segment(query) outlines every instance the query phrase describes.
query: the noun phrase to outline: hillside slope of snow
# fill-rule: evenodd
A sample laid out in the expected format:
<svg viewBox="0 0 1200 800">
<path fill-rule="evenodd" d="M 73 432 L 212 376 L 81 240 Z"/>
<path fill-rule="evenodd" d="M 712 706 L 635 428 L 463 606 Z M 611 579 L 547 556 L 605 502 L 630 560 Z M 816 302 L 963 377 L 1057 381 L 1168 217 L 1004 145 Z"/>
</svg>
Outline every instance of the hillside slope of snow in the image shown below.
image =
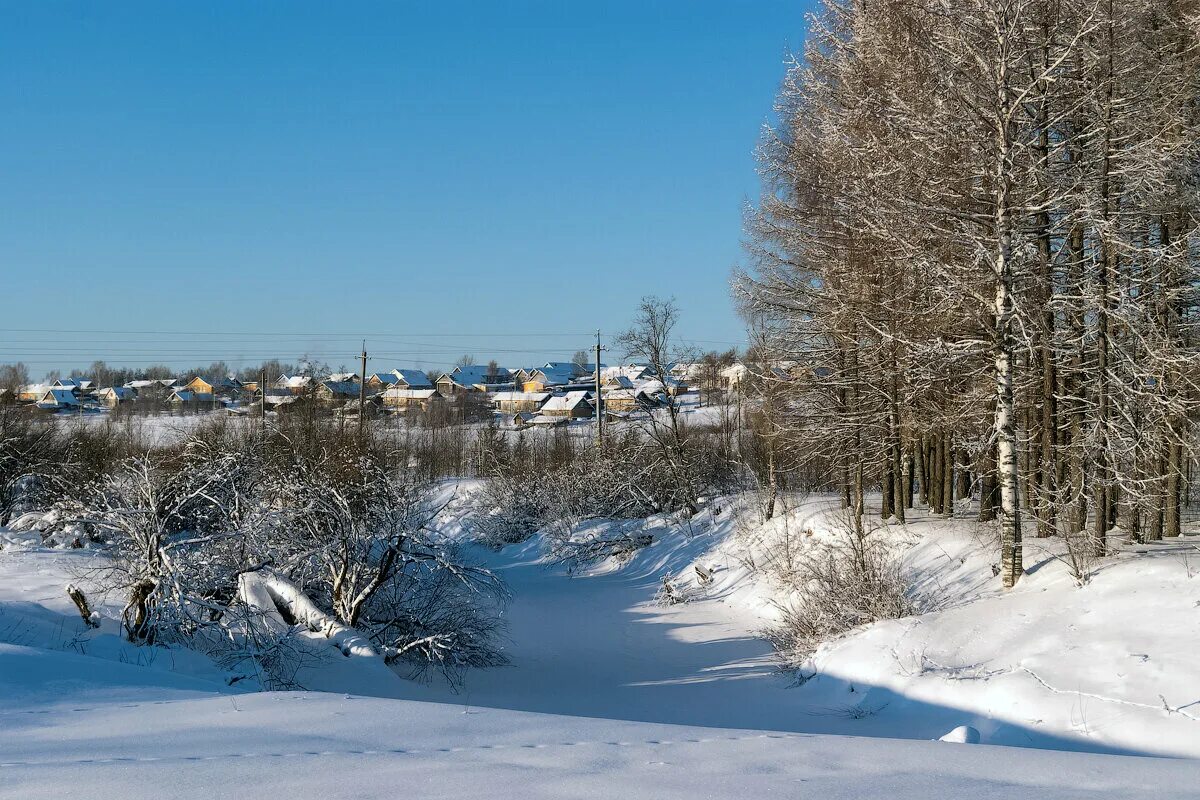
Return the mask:
<svg viewBox="0 0 1200 800">
<path fill-rule="evenodd" d="M 816 736 L 612 721 L 323 693 L 194 694 L 192 685 L 139 685 L 134 676 L 145 668 L 116 664 L 93 672 L 79 662 L 100 660 L 10 645 L 0 648 L 0 691 L 8 700 L 0 714 L 0 797 L 27 800 L 64 797 L 217 799 L 265 796 L 315 800 L 332 797 L 381 798 L 683 798 L 779 795 L 830 798 L 890 797 L 899 800 L 954 796 L 1005 798 L 1032 791 L 1049 800 L 1086 797 L 1169 798 L 1190 796 L 1200 774 L 1196 762 L 1050 752 L 926 742 Z M 38 683 L 85 669 L 88 684 L 59 690 L 57 699 L 48 700 Z M 128 697 L 98 699 L 93 692 L 111 681 L 128 689 Z M 31 683 L 40 699 L 30 702 L 11 699 Z"/>
<path fill-rule="evenodd" d="M 366 671 L 333 653 L 301 675 L 303 685 L 326 692 L 255 693 L 200 654 L 180 648 L 134 648 L 118 635 L 119 598 L 93 598 L 104 620 L 98 631 L 85 628 L 62 588 L 99 555 L 82 550 L 44 550 L 29 536 L 6 535 L 0 569 L 0 797 L 159 797 L 243 797 L 248 786 L 300 800 L 333 796 L 512 797 L 719 797 L 746 793 L 838 797 L 1010 796 L 1035 789 L 1040 797 L 1189 797 L 1200 776 L 1200 762 L 1125 757 L 1117 754 L 1198 755 L 1195 647 L 1200 561 L 1190 538 L 1124 550 L 1101 563 L 1091 582 L 1079 588 L 1049 543 L 1029 542 L 1029 573 L 1014 592 L 1003 593 L 991 577 L 991 543 L 969 523 L 923 518 L 883 533 L 905 543 L 907 569 L 944 607 L 921 616 L 869 626 L 823 647 L 812 661 L 816 676 L 800 686 L 781 672 L 760 632 L 784 596 L 761 570 L 779 536 L 819 536 L 830 520 L 828 500 L 813 500 L 764 526 L 737 521 L 729 502 L 714 503 L 687 526 L 664 518 L 644 523 L 657 540 L 626 564 L 604 564 L 572 574 L 547 560 L 537 539 L 494 553 L 478 551 L 508 582 L 514 597 L 507 611 L 509 667 L 471 673 L 462 690 Z M 664 607 L 653 599 L 668 574 L 692 600 Z M 714 576 L 703 587 L 694 566 Z M 981 741 L 982 747 L 931 741 Z"/>
</svg>

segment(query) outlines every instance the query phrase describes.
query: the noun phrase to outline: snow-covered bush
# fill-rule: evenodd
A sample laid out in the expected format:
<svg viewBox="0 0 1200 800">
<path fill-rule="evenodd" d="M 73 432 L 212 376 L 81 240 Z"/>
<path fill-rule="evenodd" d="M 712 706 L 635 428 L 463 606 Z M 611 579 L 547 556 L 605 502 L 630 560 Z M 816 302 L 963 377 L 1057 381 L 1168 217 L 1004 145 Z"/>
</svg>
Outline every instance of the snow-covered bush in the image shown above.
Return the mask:
<svg viewBox="0 0 1200 800">
<path fill-rule="evenodd" d="M 321 612 L 369 640 L 390 663 L 406 663 L 414 673 L 434 666 L 456 681 L 466 668 L 504 662 L 495 644 L 503 586 L 489 571 L 465 563 L 456 545 L 433 529 L 436 508 L 425 485 L 406 479 L 389 464 L 387 451 L 327 424 L 302 431 L 252 430 L 188 439 L 182 446 L 129 459 L 74 507 L 74 520 L 103 540 L 112 558 L 93 579 L 105 588 L 119 590 L 127 596 L 124 624 L 129 640 L 146 643 L 183 642 L 207 651 L 226 666 L 255 662 L 266 675 L 266 685 L 289 686 L 302 653 L 291 645 L 293 619 L 284 628 L 265 622 L 263 609 L 247 603 L 242 591 L 245 574 L 267 569 L 294 587 Z"/>
<path fill-rule="evenodd" d="M 278 570 L 300 586 L 312 599 L 330 610 L 344 624 L 363 631 L 390 662 L 406 661 L 419 671 L 433 665 L 455 680 L 466 667 L 498 665 L 505 661 L 494 643 L 499 630 L 497 611 L 504 598 L 503 586 L 490 571 L 465 563 L 456 544 L 440 534 L 433 525 L 440 507 L 433 503 L 428 485 L 394 474 L 376 452 L 359 448 L 352 440 L 331 438 L 319 451 L 280 444 L 268 470 L 263 502 L 267 510 L 261 534 L 275 557 Z"/>
<path fill-rule="evenodd" d="M 533 454 L 518 447 L 492 452 L 487 471 L 489 478 L 478 502 L 478 514 L 473 523 L 476 540 L 494 548 L 519 542 L 540 531 L 547 537 L 553 554 L 566 562 L 585 563 L 609 557 L 623 558 L 652 543 L 652 537 L 636 524 L 589 525 L 592 520 L 633 521 L 664 513 L 689 514 L 699 496 L 730 488 L 732 480 L 728 462 L 715 448 L 715 441 L 698 435 L 694 438 L 695 458 L 688 461 L 693 484 L 685 489 L 677 483 L 679 468 L 668 468 L 659 448 L 637 429 L 628 429 L 624 435 L 610 439 L 602 451 L 591 448 L 570 451 L 569 457 L 547 458 L 545 453 Z"/>
<path fill-rule="evenodd" d="M 785 545 L 792 551 L 772 560 L 774 576 L 782 585 L 787 599 L 779 603 L 780 621 L 767 633 L 788 668 L 799 669 L 822 644 L 869 623 L 908 616 L 927 610 L 932 604 L 930 598 L 917 598 L 911 590 L 894 549 L 875 528 L 859 528 L 849 519 L 842 519 L 825 536 L 809 535 L 799 540 L 789 539 Z"/>
<path fill-rule="evenodd" d="M 0 525 L 5 525 L 25 512 L 44 510 L 66 491 L 67 483 L 62 474 L 64 465 L 69 463 L 67 442 L 58 427 L 11 408 L 0 408 Z"/>
</svg>

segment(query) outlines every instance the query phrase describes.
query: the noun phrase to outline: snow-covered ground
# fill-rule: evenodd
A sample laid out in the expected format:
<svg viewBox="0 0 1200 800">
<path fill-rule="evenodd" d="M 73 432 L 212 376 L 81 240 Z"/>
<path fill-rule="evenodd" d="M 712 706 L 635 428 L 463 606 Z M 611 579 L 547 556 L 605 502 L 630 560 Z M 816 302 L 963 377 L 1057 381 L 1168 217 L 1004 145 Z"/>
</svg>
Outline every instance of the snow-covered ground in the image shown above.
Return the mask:
<svg viewBox="0 0 1200 800">
<path fill-rule="evenodd" d="M 876 624 L 825 646 L 813 660 L 818 676 L 801 686 L 778 672 L 769 646 L 756 634 L 771 621 L 779 591 L 758 570 L 780 535 L 822 535 L 830 502 L 818 498 L 763 527 L 735 521 L 736 500 L 714 503 L 685 529 L 663 518 L 647 522 L 658 540 L 626 565 L 607 564 L 573 574 L 545 562 L 537 539 L 494 553 L 478 551 L 509 583 L 507 667 L 470 673 L 463 689 L 406 681 L 338 656 L 300 676 L 302 684 L 325 692 L 251 694 L 196 652 L 132 647 L 118 636 L 119 604 L 97 603 L 105 621 L 97 632 L 86 629 L 62 588 L 99 556 L 86 551 L 46 550 L 13 535 L 0 555 L 0 797 L 242 797 L 248 785 L 301 800 L 328 796 L 516 797 L 719 797 L 750 793 L 826 797 L 1008 796 L 1032 790 L 1043 796 L 1191 797 L 1200 777 L 1200 762 L 1112 755 L 1200 755 L 1200 669 L 1194 657 L 1200 599 L 1200 555 L 1191 538 L 1126 549 L 1101 563 L 1091 582 L 1079 588 L 1051 546 L 1032 539 L 1025 559 L 1030 572 L 1013 592 L 1001 593 L 991 575 L 992 546 L 969 522 L 916 518 L 904 529 L 884 533 L 909 543 L 906 564 L 945 608 L 915 618 Z M 688 603 L 660 607 L 653 599 L 667 573 L 696 596 Z M 928 740 L 972 737 L 959 726 L 973 727 L 984 746 L 965 746 Z M 712 584 L 700 589 L 693 568 L 713 570 Z"/>
</svg>

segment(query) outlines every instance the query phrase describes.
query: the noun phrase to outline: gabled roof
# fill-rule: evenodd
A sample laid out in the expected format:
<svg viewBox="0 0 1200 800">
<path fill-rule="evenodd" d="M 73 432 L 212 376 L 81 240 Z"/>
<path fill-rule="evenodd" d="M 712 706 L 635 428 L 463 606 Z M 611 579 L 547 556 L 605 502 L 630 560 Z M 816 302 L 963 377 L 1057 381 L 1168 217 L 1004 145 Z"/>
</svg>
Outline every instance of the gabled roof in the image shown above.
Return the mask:
<svg viewBox="0 0 1200 800">
<path fill-rule="evenodd" d="M 134 398 L 135 393 L 132 388 L 125 386 L 115 387 L 106 387 L 99 390 L 98 394 L 106 396 L 111 395 L 116 397 L 122 400 Z"/>
<path fill-rule="evenodd" d="M 72 388 L 81 387 L 82 383 L 80 380 L 68 378 L 59 378 L 51 385 L 56 388 Z"/>
<path fill-rule="evenodd" d="M 350 397 L 357 398 L 360 393 L 360 387 L 358 383 L 350 381 L 327 380 L 322 382 L 321 386 L 330 392 L 336 397 Z"/>
<path fill-rule="evenodd" d="M 215 388 L 219 387 L 226 388 L 237 388 L 241 383 L 231 376 L 212 378 L 205 376 L 198 375 L 187 381 L 187 385 L 195 381 L 199 380 Z"/>
<path fill-rule="evenodd" d="M 496 384 L 512 382 L 512 371 L 504 367 L 496 367 L 494 372 L 486 365 L 467 365 L 455 368 L 451 373 L 444 373 L 438 379 L 448 378 L 456 384 L 467 387 L 482 384 Z"/>
<path fill-rule="evenodd" d="M 573 362 L 564 362 L 552 361 L 547 363 L 540 369 L 549 369 L 557 371 L 570 370 L 576 378 L 578 377 L 594 373 L 594 365 L 580 365 Z M 605 366 L 602 363 L 601 367 Z"/>
<path fill-rule="evenodd" d="M 271 389 L 269 388 L 264 391 L 263 399 L 267 405 L 275 406 L 289 404 L 293 403 L 299 400 L 299 396 L 285 389 Z"/>
<path fill-rule="evenodd" d="M 401 382 L 413 389 L 426 389 L 434 387 L 432 383 L 423 371 L 416 369 L 410 369 L 403 368 L 399 369 L 394 369 L 391 374 L 397 378 Z"/>
<path fill-rule="evenodd" d="M 199 392 L 195 392 L 184 389 L 175 389 L 169 397 L 169 401 L 190 402 L 212 402 L 214 398 L 213 393 Z"/>
<path fill-rule="evenodd" d="M 578 391 L 552 397 L 542 406 L 542 412 L 553 411 L 569 411 L 574 409 L 583 404 L 591 405 L 587 393 L 582 391 Z"/>
<path fill-rule="evenodd" d="M 570 384 L 578 377 L 573 365 L 567 365 L 556 367 L 546 367 L 536 370 L 531 377 L 530 381 L 537 382 L 543 382 L 547 385 L 556 386 Z"/>
<path fill-rule="evenodd" d="M 623 376 L 633 381 L 641 380 L 653 376 L 653 371 L 648 365 L 636 364 L 630 364 L 621 366 L 605 367 L 601 367 L 601 381 L 613 379 L 619 376 Z"/>
<path fill-rule="evenodd" d="M 345 373 L 334 373 L 329 376 L 327 380 L 340 383 L 345 382 L 357 382 L 361 379 L 359 373 L 349 372 Z"/>
<path fill-rule="evenodd" d="M 399 377 L 393 372 L 376 372 L 368 376 L 368 382 L 374 380 L 387 385 L 394 385 L 399 381 Z"/>
<path fill-rule="evenodd" d="M 436 390 L 431 388 L 427 389 L 412 389 L 395 387 L 385 390 L 382 394 L 383 399 L 430 399 L 438 395 Z"/>
<path fill-rule="evenodd" d="M 70 388 L 62 387 L 55 387 L 47 390 L 38 402 L 39 405 L 54 406 L 78 406 L 80 404 L 78 399 Z"/>
</svg>

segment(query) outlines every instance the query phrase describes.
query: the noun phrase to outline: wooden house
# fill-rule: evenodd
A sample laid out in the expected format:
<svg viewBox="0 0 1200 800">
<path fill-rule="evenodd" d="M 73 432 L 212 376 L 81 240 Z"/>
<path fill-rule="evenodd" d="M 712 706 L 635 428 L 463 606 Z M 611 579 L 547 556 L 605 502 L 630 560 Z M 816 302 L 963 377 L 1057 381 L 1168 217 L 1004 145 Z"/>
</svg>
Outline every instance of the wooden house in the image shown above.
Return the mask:
<svg viewBox="0 0 1200 800">
<path fill-rule="evenodd" d="M 404 368 L 402 369 L 395 369 L 390 373 L 397 378 L 396 384 L 397 388 L 417 389 L 433 389 L 434 385 L 425 372 L 417 369 Z"/>
<path fill-rule="evenodd" d="M 576 391 L 561 395 L 552 396 L 540 409 L 540 416 L 563 417 L 569 419 L 580 419 L 593 417 L 596 411 L 586 391 Z"/>
<path fill-rule="evenodd" d="M 518 411 L 516 412 L 497 412 L 497 416 L 502 427 L 517 429 L 526 428 L 537 415 L 534 411 Z"/>
<path fill-rule="evenodd" d="M 268 410 L 273 410 L 279 413 L 289 412 L 303 407 L 307 401 L 306 397 L 286 389 L 268 387 L 260 399 Z"/>
<path fill-rule="evenodd" d="M 385 390 L 380 396 L 384 408 L 404 411 L 414 407 L 423 410 L 428 410 L 432 404 L 441 398 L 436 389 L 409 389 L 396 387 Z"/>
<path fill-rule="evenodd" d="M 548 392 L 529 392 L 504 391 L 494 393 L 491 397 L 492 402 L 498 411 L 506 413 L 525 412 L 531 412 L 539 410 L 542 406 L 552 395 Z"/>
<path fill-rule="evenodd" d="M 106 387 L 99 390 L 96 394 L 97 400 L 103 405 L 111 409 L 116 408 L 124 403 L 132 401 L 137 398 L 137 393 L 131 388 L 122 386 L 120 387 Z"/>
<path fill-rule="evenodd" d="M 308 392 L 312 389 L 315 382 L 310 376 L 298 375 L 293 376 L 281 375 L 279 379 L 275 382 L 275 388 L 287 390 L 294 394 L 304 394 Z"/>
<path fill-rule="evenodd" d="M 176 388 L 166 400 L 174 408 L 180 410 L 204 410 L 214 408 L 219 402 L 215 394 L 208 392 L 197 392 L 184 388 Z"/>
<path fill-rule="evenodd" d="M 513 378 L 513 371 L 503 367 L 492 368 L 487 365 L 467 365 L 457 367 L 452 371 L 441 375 L 436 382 L 437 391 L 444 397 L 452 397 L 463 393 L 487 391 L 511 387 Z"/>
<path fill-rule="evenodd" d="M 53 387 L 46 390 L 36 403 L 39 408 L 53 411 L 67 409 L 77 409 L 81 407 L 81 402 L 73 390 L 66 387 Z"/>
<path fill-rule="evenodd" d="M 42 384 L 29 384 L 20 387 L 15 395 L 18 403 L 37 403 L 45 394 L 50 387 Z"/>
<path fill-rule="evenodd" d="M 197 395 L 211 395 L 215 397 L 230 397 L 240 393 L 241 385 L 237 380 L 229 376 L 219 377 L 195 376 L 185 384 L 182 389 Z"/>
<path fill-rule="evenodd" d="M 602 390 L 603 407 L 606 412 L 629 412 L 644 408 L 652 407 L 657 404 L 650 395 L 640 389 L 626 388 L 615 388 L 610 390 Z"/>
<path fill-rule="evenodd" d="M 573 384 L 580 376 L 569 366 L 547 367 L 536 369 L 520 387 L 524 392 L 539 392 L 552 391 L 556 388 Z"/>
<path fill-rule="evenodd" d="M 360 384 L 355 381 L 326 380 L 317 385 L 315 392 L 315 397 L 318 402 L 329 405 L 340 405 L 352 400 L 357 401 L 360 396 Z"/>
</svg>

